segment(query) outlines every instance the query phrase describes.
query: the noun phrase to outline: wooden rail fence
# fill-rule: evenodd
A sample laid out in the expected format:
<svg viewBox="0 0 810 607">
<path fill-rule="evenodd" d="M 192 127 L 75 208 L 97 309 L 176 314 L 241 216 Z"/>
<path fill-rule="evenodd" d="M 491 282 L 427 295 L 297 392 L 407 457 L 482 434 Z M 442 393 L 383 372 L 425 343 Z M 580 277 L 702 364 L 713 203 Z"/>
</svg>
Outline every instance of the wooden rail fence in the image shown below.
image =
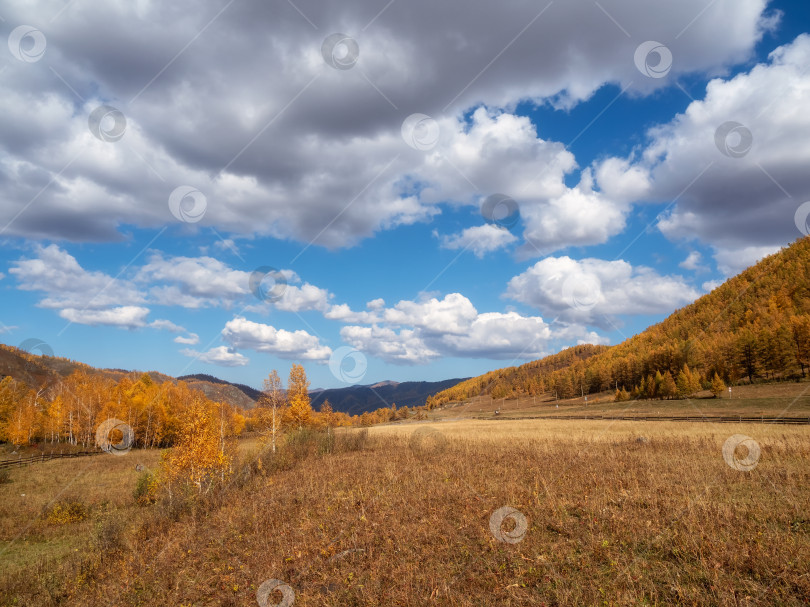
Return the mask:
<svg viewBox="0 0 810 607">
<path fill-rule="evenodd" d="M 731 416 L 668 416 L 664 415 L 648 416 L 614 416 L 592 415 L 557 415 L 512 417 L 501 415 L 489 417 L 478 416 L 474 419 L 503 420 L 544 419 L 549 420 L 559 419 L 572 420 L 595 420 L 618 421 L 667 421 L 723 423 L 753 423 L 799 425 L 810 425 L 810 417 L 784 417 L 735 415 Z"/>
<path fill-rule="evenodd" d="M 23 458 L 0 460 L 0 469 L 19 467 L 55 459 L 74 458 L 98 455 L 103 454 L 103 451 L 79 451 L 81 452 L 39 454 Z"/>
</svg>

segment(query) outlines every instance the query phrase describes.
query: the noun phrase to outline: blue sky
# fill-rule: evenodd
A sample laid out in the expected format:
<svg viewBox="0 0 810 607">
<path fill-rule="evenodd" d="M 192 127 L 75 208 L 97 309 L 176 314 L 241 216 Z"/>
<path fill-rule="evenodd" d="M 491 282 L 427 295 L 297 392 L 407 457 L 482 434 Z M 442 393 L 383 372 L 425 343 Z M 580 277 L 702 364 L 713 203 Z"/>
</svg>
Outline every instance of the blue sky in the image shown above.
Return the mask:
<svg viewBox="0 0 810 607">
<path fill-rule="evenodd" d="M 326 8 L 317 3 L 223 3 L 204 12 L 149 3 L 99 8 L 55 2 L 10 2 L 0 13 L 0 31 L 10 42 L 0 61 L 0 340 L 14 346 L 36 337 L 56 354 L 101 367 L 209 374 L 256 386 L 275 367 L 284 377 L 292 362 L 303 362 L 313 387 L 463 377 L 537 358 L 577 343 L 617 343 L 697 298 L 718 283 L 806 233 L 800 204 L 810 199 L 810 120 L 802 110 L 810 100 L 809 6 L 803 2 L 747 0 L 688 1 L 669 6 L 626 0 L 579 2 L 566 3 L 515 2 L 496 9 L 368 2 Z M 280 280 L 269 298 L 250 292 L 256 269 Z M 494 218 L 481 212 L 492 195 L 502 195 Z M 516 208 L 515 224 L 497 213 Z"/>
</svg>

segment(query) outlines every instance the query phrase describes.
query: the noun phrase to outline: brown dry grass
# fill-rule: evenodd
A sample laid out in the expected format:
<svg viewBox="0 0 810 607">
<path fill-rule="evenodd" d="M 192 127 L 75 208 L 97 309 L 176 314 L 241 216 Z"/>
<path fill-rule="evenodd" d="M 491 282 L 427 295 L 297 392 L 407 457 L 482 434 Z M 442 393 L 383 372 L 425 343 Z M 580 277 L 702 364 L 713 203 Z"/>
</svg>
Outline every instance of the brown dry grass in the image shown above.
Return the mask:
<svg viewBox="0 0 810 607">
<path fill-rule="evenodd" d="M 7 575 L 0 580 L 0 594 L 8 605 L 256 605 L 256 588 L 271 577 L 288 583 L 295 593 L 295 605 L 801 605 L 810 600 L 810 468 L 810 434 L 806 428 L 751 426 L 742 427 L 652 423 L 508 422 L 470 422 L 373 427 L 365 449 L 318 455 L 323 439 L 315 436 L 284 447 L 276 458 L 263 457 L 264 469 L 185 511 L 168 513 L 161 505 L 141 509 L 128 521 L 125 541 L 104 552 L 95 540 L 58 566 L 29 568 L 27 576 Z M 763 451 L 758 466 L 748 473 L 734 470 L 724 462 L 719 448 L 727 436 L 740 430 L 756 438 Z M 528 521 L 528 531 L 518 544 L 498 542 L 488 527 L 491 514 L 505 504 L 520 510 Z M 413 441 L 416 430 L 424 434 L 422 443 Z"/>
<path fill-rule="evenodd" d="M 147 467 L 156 466 L 160 456 L 158 451 L 135 450 L 125 456 L 104 455 L 68 460 L 57 460 L 9 470 L 10 483 L 0 484 L 0 560 L 6 573 L 15 572 L 19 567 L 33 564 L 44 558 L 61 558 L 83 549 L 86 539 L 92 532 L 95 524 L 110 512 L 128 513 L 136 510 L 131 493 L 139 473 L 134 469 L 137 462 Z M 48 520 L 47 513 L 60 503 L 81 503 L 91 516 L 80 524 L 56 525 Z"/>
<path fill-rule="evenodd" d="M 676 400 L 638 400 L 615 403 L 613 391 L 589 395 L 587 405 L 582 397 L 558 400 L 551 394 L 513 399 L 492 399 L 488 396 L 476 397 L 465 402 L 450 404 L 429 413 L 430 420 L 478 418 L 491 418 L 497 408 L 503 416 L 512 417 L 570 415 L 633 415 L 646 416 L 659 414 L 667 416 L 712 416 L 721 415 L 805 417 L 810 419 L 810 382 L 787 382 L 733 386 L 731 398 L 726 392 L 719 398 L 714 398 L 708 390 L 702 391 L 692 398 Z"/>
</svg>

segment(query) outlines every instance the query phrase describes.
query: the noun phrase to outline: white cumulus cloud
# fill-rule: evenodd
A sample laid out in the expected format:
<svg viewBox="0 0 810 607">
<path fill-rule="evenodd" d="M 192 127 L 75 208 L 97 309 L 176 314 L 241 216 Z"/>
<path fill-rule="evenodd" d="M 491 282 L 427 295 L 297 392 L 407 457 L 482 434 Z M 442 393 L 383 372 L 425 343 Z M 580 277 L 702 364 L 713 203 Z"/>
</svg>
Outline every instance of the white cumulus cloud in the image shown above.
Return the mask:
<svg viewBox="0 0 810 607">
<path fill-rule="evenodd" d="M 259 352 L 271 354 L 286 359 L 299 359 L 323 362 L 328 360 L 331 354 L 331 348 L 321 345 L 318 338 L 302 330 L 290 331 L 279 329 L 267 324 L 253 322 L 241 317 L 237 317 L 227 322 L 222 332 L 223 339 L 234 349 L 249 349 Z"/>
<path fill-rule="evenodd" d="M 505 296 L 536 308 L 545 314 L 554 316 L 562 320 L 604 327 L 609 325 L 616 316 L 638 314 L 658 314 L 669 313 L 699 297 L 700 293 L 678 276 L 663 276 L 648 267 L 635 267 L 623 260 L 608 261 L 590 258 L 577 260 L 564 256 L 545 258 L 509 281 Z"/>
<path fill-rule="evenodd" d="M 477 257 L 482 258 L 485 254 L 505 247 L 517 241 L 517 237 L 504 228 L 487 224 L 467 228 L 458 234 L 441 237 L 441 246 L 447 249 L 456 250 L 460 249 L 472 251 Z"/>
<path fill-rule="evenodd" d="M 231 350 L 225 346 L 221 346 L 212 348 L 205 352 L 200 352 L 190 349 L 185 349 L 181 350 L 181 354 L 194 358 L 204 363 L 224 367 L 246 366 L 249 362 L 248 358 L 241 354 Z"/>
<path fill-rule="evenodd" d="M 58 312 L 61 317 L 73 323 L 95 326 L 100 325 L 131 329 L 142 327 L 146 325 L 145 319 L 149 312 L 148 308 L 133 306 L 123 306 L 107 309 L 84 309 L 66 308 Z"/>
</svg>

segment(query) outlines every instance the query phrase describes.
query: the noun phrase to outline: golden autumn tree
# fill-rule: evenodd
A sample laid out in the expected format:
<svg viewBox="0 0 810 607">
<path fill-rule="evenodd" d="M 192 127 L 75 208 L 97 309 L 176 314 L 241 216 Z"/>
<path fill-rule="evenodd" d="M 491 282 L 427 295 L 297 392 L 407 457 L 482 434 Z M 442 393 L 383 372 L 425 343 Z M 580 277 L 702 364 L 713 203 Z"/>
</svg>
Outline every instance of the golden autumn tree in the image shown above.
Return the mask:
<svg viewBox="0 0 810 607">
<path fill-rule="evenodd" d="M 0 440 L 14 442 L 13 437 L 15 434 L 13 427 L 15 423 L 14 419 L 17 412 L 18 405 L 26 396 L 27 390 L 24 384 L 15 380 L 11 377 L 7 376 L 0 381 Z"/>
<path fill-rule="evenodd" d="M 18 390 L 17 395 L 19 399 L 14 405 L 6 422 L 4 431 L 5 439 L 17 446 L 26 444 L 30 444 L 36 432 L 39 419 L 37 404 L 38 396 L 36 392 L 32 390 L 25 390 L 24 385 Z"/>
<path fill-rule="evenodd" d="M 327 435 L 331 436 L 333 431 L 332 429 L 340 424 L 341 415 L 339 412 L 335 412 L 331 404 L 327 398 L 321 404 L 318 412 L 316 416 L 317 424 L 317 428 L 326 428 Z"/>
<path fill-rule="evenodd" d="M 195 397 L 184 413 L 178 432 L 176 446 L 164 455 L 161 465 L 161 480 L 171 496 L 178 486 L 194 486 L 198 493 L 207 493 L 218 482 L 224 482 L 229 474 L 231 457 L 226 453 L 216 406 L 206 399 Z"/>
<path fill-rule="evenodd" d="M 668 371 L 663 375 L 660 390 L 660 394 L 663 398 L 670 399 L 676 397 L 678 392 L 676 383 L 670 372 Z"/>
<path fill-rule="evenodd" d="M 689 369 L 688 365 L 685 365 L 678 375 L 677 384 L 678 397 L 685 398 L 692 396 L 700 390 L 700 379 L 698 375 L 694 373 Z"/>
<path fill-rule="evenodd" d="M 717 373 L 715 373 L 712 380 L 711 385 L 711 391 L 713 395 L 717 398 L 721 396 L 726 389 L 726 385 Z"/>
<path fill-rule="evenodd" d="M 303 365 L 293 363 L 291 367 L 288 384 L 288 400 L 289 406 L 286 412 L 286 417 L 290 420 L 291 424 L 299 429 L 312 423 L 313 413 L 308 392 L 309 384 Z"/>
</svg>

